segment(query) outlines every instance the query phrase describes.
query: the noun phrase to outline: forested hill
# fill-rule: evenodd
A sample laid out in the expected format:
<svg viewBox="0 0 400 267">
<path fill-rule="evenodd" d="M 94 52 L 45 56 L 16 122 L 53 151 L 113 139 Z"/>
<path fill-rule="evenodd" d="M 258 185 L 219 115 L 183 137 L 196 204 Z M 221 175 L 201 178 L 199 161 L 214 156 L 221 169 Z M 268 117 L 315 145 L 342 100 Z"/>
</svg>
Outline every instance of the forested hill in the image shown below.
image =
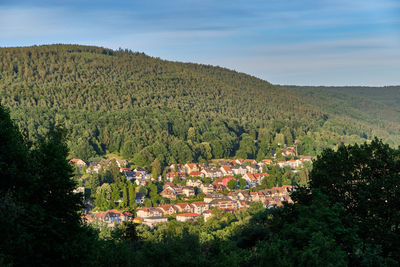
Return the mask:
<svg viewBox="0 0 400 267">
<path fill-rule="evenodd" d="M 399 93 L 398 87 L 384 93 L 378 100 L 369 96 L 377 92 L 373 89 L 365 90 L 362 96 L 338 88 L 334 89 L 276 86 L 257 78 L 223 68 L 196 64 L 172 62 L 125 50 L 116 51 L 98 47 L 74 45 L 51 45 L 17 48 L 0 48 L 0 103 L 10 108 L 12 116 L 31 138 L 43 135 L 49 128 L 59 124 L 65 126 L 69 132 L 69 145 L 72 155 L 86 160 L 109 152 L 116 152 L 142 166 L 148 166 L 157 158 L 164 164 L 176 162 L 200 161 L 225 157 L 261 158 L 267 156 L 282 143 L 291 144 L 296 140 L 299 154 L 318 154 L 324 148 L 371 139 L 375 135 L 392 145 L 400 145 L 400 109 L 390 101 L 390 94 Z"/>
</svg>

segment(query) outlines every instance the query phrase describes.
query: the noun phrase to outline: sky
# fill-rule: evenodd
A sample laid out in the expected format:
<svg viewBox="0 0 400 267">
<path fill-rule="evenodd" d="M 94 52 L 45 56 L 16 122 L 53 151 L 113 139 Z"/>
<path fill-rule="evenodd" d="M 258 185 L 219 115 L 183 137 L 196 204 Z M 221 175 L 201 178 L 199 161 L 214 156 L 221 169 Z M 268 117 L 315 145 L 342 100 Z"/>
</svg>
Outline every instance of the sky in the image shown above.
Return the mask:
<svg viewBox="0 0 400 267">
<path fill-rule="evenodd" d="M 139 1 L 69 0 L 0 0 L 0 47 L 26 46 L 59 43 L 95 45 L 115 49 L 128 49 L 168 60 L 215 65 L 250 74 L 275 84 L 298 85 L 354 85 L 371 86 L 400 85 L 400 0 L 248 0 L 244 1 L 230 0 L 201 0 L 197 1 L 185 0 L 143 0 Z"/>
</svg>

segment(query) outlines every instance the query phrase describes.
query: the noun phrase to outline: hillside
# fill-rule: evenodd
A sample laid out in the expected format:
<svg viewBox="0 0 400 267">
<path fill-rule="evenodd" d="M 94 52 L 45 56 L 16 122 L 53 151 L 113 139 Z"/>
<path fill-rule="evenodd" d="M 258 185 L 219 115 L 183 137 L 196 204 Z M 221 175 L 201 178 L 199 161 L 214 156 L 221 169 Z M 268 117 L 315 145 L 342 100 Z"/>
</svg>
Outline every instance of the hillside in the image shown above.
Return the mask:
<svg viewBox="0 0 400 267">
<path fill-rule="evenodd" d="M 375 100 L 376 90 L 372 88 L 363 89 L 296 87 L 276 86 L 257 78 L 223 68 L 189 63 L 170 62 L 125 50 L 114 51 L 106 48 L 74 45 L 51 45 L 17 48 L 0 48 L 0 99 L 2 104 L 10 108 L 12 116 L 33 140 L 55 125 L 63 125 L 69 132 L 71 156 L 87 159 L 110 152 L 116 152 L 142 166 L 149 166 L 156 157 L 164 164 L 176 162 L 198 161 L 234 156 L 250 158 L 267 157 L 279 144 L 297 141 L 299 153 L 318 154 L 326 147 L 334 147 L 344 143 L 362 142 L 377 136 L 392 145 L 400 145 L 400 108 L 391 95 L 400 92 L 398 87 L 382 90 L 379 98 Z"/>
</svg>

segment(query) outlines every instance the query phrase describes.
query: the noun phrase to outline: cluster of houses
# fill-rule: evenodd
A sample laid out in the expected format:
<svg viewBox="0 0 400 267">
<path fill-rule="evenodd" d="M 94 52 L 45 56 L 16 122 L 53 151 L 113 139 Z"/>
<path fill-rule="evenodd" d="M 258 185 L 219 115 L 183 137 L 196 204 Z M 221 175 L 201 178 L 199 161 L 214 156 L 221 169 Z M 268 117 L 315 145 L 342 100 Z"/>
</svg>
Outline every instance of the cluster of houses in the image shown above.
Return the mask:
<svg viewBox="0 0 400 267">
<path fill-rule="evenodd" d="M 151 227 L 168 221 L 168 216 L 175 215 L 177 221 L 184 221 L 193 220 L 201 216 L 206 220 L 212 216 L 212 207 L 218 208 L 228 212 L 233 212 L 240 209 L 248 208 L 250 202 L 261 202 L 264 207 L 270 208 L 276 206 L 281 206 L 284 201 L 291 203 L 292 201 L 289 194 L 293 187 L 287 185 L 280 187 L 275 187 L 255 192 L 242 191 L 236 192 L 231 192 L 226 195 L 216 193 L 205 195 L 204 200 L 190 203 L 185 202 L 174 204 L 167 204 L 156 207 L 147 207 L 138 209 L 134 222 L 145 224 Z"/>
<path fill-rule="evenodd" d="M 120 224 L 125 221 L 130 221 L 133 217 L 132 213 L 125 211 L 119 211 L 115 209 L 111 209 L 113 210 L 102 211 L 90 213 L 85 215 L 84 218 L 87 222 L 91 223 L 92 222 L 100 222 L 104 223 L 108 226 L 113 228 L 116 224 Z"/>
<path fill-rule="evenodd" d="M 175 179 L 186 180 L 188 184 L 190 178 L 196 177 L 205 178 L 213 178 L 213 185 L 217 191 L 221 187 L 217 185 L 226 186 L 230 179 L 234 179 L 233 175 L 241 175 L 246 181 L 250 188 L 251 187 L 259 185 L 264 178 L 268 176 L 268 173 L 263 172 L 264 166 L 274 164 L 273 159 L 265 159 L 259 162 L 252 159 L 236 159 L 232 161 L 220 161 L 216 163 L 204 164 L 188 163 L 184 165 L 180 164 L 173 164 L 168 167 L 169 172 L 167 172 L 165 179 L 166 182 L 173 182 Z M 303 166 L 301 165 L 306 161 L 312 162 L 312 157 L 305 156 L 295 160 L 279 161 L 275 163 L 281 168 L 288 167 L 294 170 Z M 200 187 L 200 185 L 193 185 L 189 184 L 189 186 L 195 186 Z"/>
<path fill-rule="evenodd" d="M 194 187 L 197 187 L 201 193 L 208 194 L 224 190 L 229 182 L 235 178 L 232 176 L 239 175 L 247 182 L 247 189 L 261 184 L 262 180 L 268 176 L 264 167 L 273 164 L 277 164 L 280 168 L 289 167 L 294 172 L 303 165 L 305 161 L 312 161 L 311 156 L 306 156 L 296 159 L 276 162 L 271 159 L 265 159 L 259 162 L 253 159 L 236 159 L 232 161 L 226 161 L 222 160 L 215 163 L 204 164 L 200 163 L 174 164 L 167 167 L 166 177 L 158 176 L 157 180 L 166 182 L 167 186 L 160 195 L 171 200 L 175 200 L 182 195 L 189 197 L 195 194 Z M 129 163 L 125 160 L 115 160 L 121 172 L 125 175 L 126 179 L 134 182 L 138 185 L 145 186 L 153 180 L 153 176 L 145 169 L 140 167 L 133 169 L 128 168 Z M 84 161 L 74 158 L 69 161 L 81 169 L 85 167 L 87 172 L 92 172 L 99 173 L 102 167 L 106 167 L 111 164 L 111 160 L 104 159 L 98 162 L 92 162 L 87 165 Z M 177 179 L 180 181 L 186 180 L 186 186 L 182 187 L 178 185 L 173 184 Z M 199 178 L 210 178 L 212 183 L 203 183 Z M 284 150 L 285 155 L 291 155 L 292 149 Z"/>
<path fill-rule="evenodd" d="M 112 227 L 125 221 L 133 220 L 133 222 L 147 225 L 151 228 L 158 224 L 168 222 L 168 217 L 173 216 L 179 221 L 183 222 L 196 219 L 202 215 L 205 221 L 212 216 L 212 207 L 218 208 L 232 213 L 240 209 L 244 209 L 249 207 L 250 202 L 261 202 L 264 207 L 270 208 L 276 206 L 281 206 L 283 202 L 292 202 L 289 194 L 293 186 L 286 185 L 281 187 L 275 187 L 255 192 L 242 191 L 236 192 L 231 192 L 226 195 L 216 193 L 205 195 L 204 200 L 190 203 L 185 202 L 174 204 L 166 204 L 155 207 L 144 207 L 137 210 L 135 218 L 132 218 L 132 213 L 119 211 L 114 209 L 106 211 L 88 213 L 85 217 L 88 222 L 103 222 L 108 226 Z"/>
<path fill-rule="evenodd" d="M 174 204 L 168 204 L 155 207 L 147 207 L 138 209 L 135 219 L 130 212 L 122 212 L 114 209 L 102 212 L 96 212 L 90 213 L 85 216 L 88 222 L 102 222 L 110 226 L 130 220 L 153 227 L 157 224 L 167 222 L 169 216 L 173 216 L 179 221 L 194 220 L 202 215 L 205 220 L 212 216 L 211 208 L 216 207 L 229 212 L 248 207 L 250 202 L 260 201 L 266 207 L 281 206 L 283 201 L 291 202 L 289 191 L 293 188 L 288 185 L 263 190 L 256 192 L 232 190 L 227 194 L 225 189 L 232 180 L 238 182 L 234 176 L 239 175 L 247 182 L 245 189 L 249 189 L 258 186 L 269 175 L 266 171 L 270 165 L 275 164 L 282 168 L 289 167 L 294 172 L 307 161 L 312 162 L 312 157 L 307 156 L 278 162 L 271 159 L 265 159 L 259 162 L 252 159 L 237 159 L 230 161 L 221 160 L 217 162 L 206 164 L 199 163 L 173 164 L 167 167 L 167 171 L 163 178 L 159 175 L 156 179 L 165 182 L 160 196 L 175 202 L 178 198 L 187 201 L 198 193 L 205 193 L 204 200 L 190 203 L 185 202 Z M 155 179 L 144 168 L 131 169 L 128 162 L 123 160 L 115 160 L 118 166 L 127 179 L 132 181 L 139 185 L 145 186 Z M 70 164 L 74 164 L 80 169 L 85 168 L 87 172 L 94 172 L 99 173 L 101 169 L 110 165 L 111 160 L 103 160 L 99 162 L 92 162 L 87 165 L 84 161 L 75 158 L 70 160 Z M 140 204 L 144 203 L 145 195 L 138 192 L 136 196 L 136 203 Z M 289 148 L 283 151 L 284 157 L 294 156 L 295 151 Z M 208 179 L 208 183 L 203 182 Z"/>
</svg>

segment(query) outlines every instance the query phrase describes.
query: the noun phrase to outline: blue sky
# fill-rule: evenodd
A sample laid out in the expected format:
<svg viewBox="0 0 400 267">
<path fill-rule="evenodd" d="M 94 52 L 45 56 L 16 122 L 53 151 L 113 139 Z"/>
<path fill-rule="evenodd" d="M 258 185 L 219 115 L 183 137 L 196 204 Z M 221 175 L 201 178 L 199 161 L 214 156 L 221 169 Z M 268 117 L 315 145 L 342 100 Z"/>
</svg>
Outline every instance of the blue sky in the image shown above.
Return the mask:
<svg viewBox="0 0 400 267">
<path fill-rule="evenodd" d="M 33 1 L 15 0 L 0 0 L 0 46 L 23 46 L 56 43 L 70 43 L 96 45 L 115 49 L 126 48 L 164 59 L 218 65 L 256 76 L 275 84 L 320 85 L 400 85 L 400 0 L 337 0 L 333 1 L 319 0 L 268 0 L 260 1 L 256 0 L 236 1 L 217 0 L 181 1 L 175 0 L 117 1 L 37 0 Z"/>
</svg>

